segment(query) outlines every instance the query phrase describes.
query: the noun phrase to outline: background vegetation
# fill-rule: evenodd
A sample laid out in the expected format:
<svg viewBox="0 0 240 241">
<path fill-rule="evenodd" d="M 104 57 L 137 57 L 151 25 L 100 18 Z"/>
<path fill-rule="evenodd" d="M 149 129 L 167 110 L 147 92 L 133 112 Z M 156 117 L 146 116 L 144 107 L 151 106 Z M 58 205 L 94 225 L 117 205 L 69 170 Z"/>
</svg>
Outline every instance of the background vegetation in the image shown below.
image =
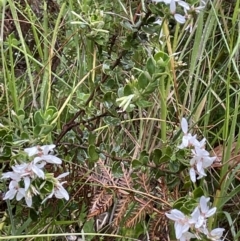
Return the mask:
<svg viewBox="0 0 240 241">
<path fill-rule="evenodd" d="M 35 196 L 32 209 L 27 207 L 24 202 L 10 201 L 1 201 L 0 239 L 39 240 L 74 240 L 78 238 L 89 240 L 174 240 L 174 232 L 164 213 L 173 207 L 180 207 L 187 212 L 193 208 L 193 200 L 205 193 L 219 210 L 210 223 L 212 227 L 225 227 L 225 240 L 238 240 L 240 235 L 239 222 L 240 185 L 239 164 L 240 129 L 239 122 L 240 81 L 239 66 L 240 23 L 239 18 L 240 1 L 208 0 L 204 9 L 194 16 L 193 31 L 185 31 L 187 23 L 182 25 L 176 22 L 165 4 L 142 0 L 69 0 L 49 1 L 39 0 L 10 0 L 1 2 L 0 124 L 0 172 L 9 171 L 20 151 L 27 147 L 55 143 L 58 156 L 65 162 L 60 169 L 54 169 L 56 175 L 63 171 L 70 171 L 66 186 L 70 196 L 69 202 L 53 199 L 41 205 L 41 201 Z M 208 177 L 194 185 L 190 182 L 188 172 L 189 153 L 177 148 L 181 138 L 180 121 L 183 116 L 188 117 L 192 133 L 208 138 L 208 148 L 219 159 L 209 171 Z M 8 188 L 3 180 L 0 184 L 3 197 Z M 155 23 L 159 16 L 163 19 L 162 25 Z M 198 2 L 189 0 L 191 5 Z"/>
</svg>

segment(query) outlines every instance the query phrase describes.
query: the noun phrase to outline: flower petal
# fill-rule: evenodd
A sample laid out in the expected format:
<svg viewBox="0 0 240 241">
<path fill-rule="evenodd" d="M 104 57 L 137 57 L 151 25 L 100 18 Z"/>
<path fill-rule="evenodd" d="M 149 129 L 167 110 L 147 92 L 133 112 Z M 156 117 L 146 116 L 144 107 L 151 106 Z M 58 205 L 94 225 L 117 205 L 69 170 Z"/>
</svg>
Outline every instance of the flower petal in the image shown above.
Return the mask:
<svg viewBox="0 0 240 241">
<path fill-rule="evenodd" d="M 174 221 L 178 221 L 185 218 L 185 215 L 180 211 L 176 209 L 174 209 L 169 212 L 171 213 L 165 213 L 166 216 L 170 219 Z"/>
<path fill-rule="evenodd" d="M 186 10 L 190 10 L 190 8 L 189 4 L 183 1 L 178 1 L 178 4 L 184 8 Z"/>
<path fill-rule="evenodd" d="M 58 180 L 62 179 L 62 178 L 67 176 L 68 174 L 69 176 L 69 172 L 67 172 L 60 174 L 57 178 Z"/>
<path fill-rule="evenodd" d="M 39 168 L 35 165 L 33 165 L 32 170 L 37 176 L 43 179 L 45 178 L 45 173 Z"/>
<path fill-rule="evenodd" d="M 26 176 L 22 179 L 24 179 L 24 183 L 25 189 L 24 187 L 25 191 L 27 191 L 29 187 L 31 182 L 29 176 Z"/>
<path fill-rule="evenodd" d="M 3 173 L 1 179 L 10 178 L 13 180 L 18 181 L 22 180 L 21 179 L 20 175 L 18 173 L 14 172 L 5 172 L 7 173 Z"/>
<path fill-rule="evenodd" d="M 33 146 L 35 147 L 25 148 L 24 150 L 28 155 L 30 157 L 38 154 L 39 150 L 37 149 L 40 147 L 37 146 Z"/>
<path fill-rule="evenodd" d="M 173 14 L 175 14 L 176 10 L 176 4 L 175 0 L 171 0 L 170 5 L 170 12 Z"/>
<path fill-rule="evenodd" d="M 174 14 L 174 17 L 177 22 L 181 24 L 183 24 L 187 21 L 186 20 L 185 16 L 178 14 Z"/>
<path fill-rule="evenodd" d="M 63 188 L 65 187 L 59 186 L 57 191 L 55 193 L 56 198 L 58 198 L 60 199 L 64 198 L 68 201 L 69 200 L 69 196 L 68 192 Z"/>
<path fill-rule="evenodd" d="M 214 215 L 217 209 L 216 207 L 212 208 L 205 214 L 206 217 L 210 217 L 210 216 Z"/>
<path fill-rule="evenodd" d="M 196 173 L 194 169 L 195 168 L 190 168 L 189 173 L 191 181 L 194 183 L 196 182 Z"/>
<path fill-rule="evenodd" d="M 184 118 L 182 118 L 181 123 L 181 127 L 184 134 L 187 134 L 188 132 L 188 123 L 186 119 Z"/>
<path fill-rule="evenodd" d="M 18 191 L 16 198 L 17 201 L 21 200 L 24 196 L 25 198 L 25 192 L 24 188 L 19 188 Z"/>
<path fill-rule="evenodd" d="M 226 230 L 223 228 L 216 228 L 211 231 L 209 236 L 207 237 L 211 238 L 215 238 L 216 240 L 221 238 L 223 234 L 223 232 Z"/>
<path fill-rule="evenodd" d="M 209 197 L 201 196 L 200 200 L 199 204 L 200 203 L 201 212 L 205 214 L 209 209 L 208 204 L 208 203 L 210 200 L 210 198 Z"/>
<path fill-rule="evenodd" d="M 40 148 L 43 150 L 43 154 L 46 155 L 50 154 L 48 153 L 54 150 L 53 149 L 57 146 L 53 144 L 49 144 L 51 145 L 45 145 Z"/>
<path fill-rule="evenodd" d="M 55 156 L 51 155 L 44 155 L 40 157 L 43 158 L 41 159 L 49 163 L 54 164 L 62 164 L 62 160 L 59 158 Z"/>
<path fill-rule="evenodd" d="M 25 196 L 25 200 L 28 207 L 31 207 L 32 205 L 32 196 L 30 192 L 28 192 Z"/>
<path fill-rule="evenodd" d="M 17 190 L 15 189 L 10 189 L 5 195 L 3 199 L 4 200 L 8 199 L 12 200 L 15 196 L 17 192 Z"/>
</svg>

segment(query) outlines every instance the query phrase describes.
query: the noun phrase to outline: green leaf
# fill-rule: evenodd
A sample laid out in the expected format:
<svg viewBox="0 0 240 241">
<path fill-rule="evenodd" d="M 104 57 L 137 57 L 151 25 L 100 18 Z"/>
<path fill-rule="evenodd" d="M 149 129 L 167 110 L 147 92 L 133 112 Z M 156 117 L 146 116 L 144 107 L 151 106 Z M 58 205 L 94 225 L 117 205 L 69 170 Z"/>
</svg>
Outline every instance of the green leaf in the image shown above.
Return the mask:
<svg viewBox="0 0 240 241">
<path fill-rule="evenodd" d="M 96 147 L 93 145 L 89 145 L 88 150 L 89 160 L 94 162 L 98 160 L 99 158 L 99 156 L 96 150 Z"/>
<path fill-rule="evenodd" d="M 124 96 L 127 96 L 133 94 L 131 87 L 127 84 L 124 88 Z"/>
<path fill-rule="evenodd" d="M 11 133 L 7 133 L 9 134 L 6 134 L 4 138 L 4 142 L 7 143 L 11 144 L 13 141 L 13 137 Z"/>
<path fill-rule="evenodd" d="M 169 156 L 165 154 L 165 155 L 162 156 L 159 161 L 161 162 L 159 163 L 169 162 L 171 160 L 170 156 Z"/>
<path fill-rule="evenodd" d="M 50 193 L 51 193 L 54 188 L 54 184 L 50 181 L 44 181 L 41 185 L 41 186 L 40 190 L 41 188 L 41 193 L 47 195 Z"/>
<path fill-rule="evenodd" d="M 172 160 L 169 164 L 169 168 L 171 172 L 175 172 L 175 173 L 179 171 L 180 164 L 178 163 L 180 162 L 172 162 Z"/>
<path fill-rule="evenodd" d="M 95 134 L 91 132 L 90 132 L 88 137 L 88 141 L 89 145 L 94 145 L 96 138 L 96 134 Z"/>
<path fill-rule="evenodd" d="M 29 134 L 26 132 L 21 132 L 21 135 L 20 136 L 22 140 L 27 139 L 29 138 Z"/>
<path fill-rule="evenodd" d="M 0 138 L 3 139 L 4 139 L 4 138 L 7 133 L 7 131 L 2 129 L 0 129 Z"/>
<path fill-rule="evenodd" d="M 84 222 L 84 226 L 83 228 L 84 232 L 89 233 L 93 233 L 93 235 L 95 231 L 94 227 L 95 221 L 92 217 L 91 219 Z M 90 236 L 92 235 L 88 235 L 88 240 L 91 240 L 94 236 L 95 235 Z"/>
<path fill-rule="evenodd" d="M 153 103 L 142 99 L 140 99 L 136 101 L 136 105 L 139 107 L 144 108 L 149 107 L 153 105 Z"/>
<path fill-rule="evenodd" d="M 113 105 L 114 101 L 116 98 L 117 97 L 115 93 L 113 92 L 108 92 L 104 94 L 103 101 L 104 105 L 108 108 L 111 108 Z"/>
<path fill-rule="evenodd" d="M 198 187 L 194 189 L 193 194 L 193 195 L 195 199 L 199 198 L 204 195 L 204 191 L 203 191 L 202 187 Z"/>
<path fill-rule="evenodd" d="M 158 66 L 167 66 L 170 60 L 170 56 L 169 58 L 168 54 L 165 53 L 161 51 L 159 52 L 158 53 L 154 55 L 154 58 Z"/>
<path fill-rule="evenodd" d="M 182 206 L 183 206 L 186 201 L 186 198 L 184 197 L 179 198 L 175 203 L 174 202 L 173 208 L 176 209 L 180 210 Z"/>
<path fill-rule="evenodd" d="M 144 73 L 141 73 L 138 78 L 138 84 L 140 88 L 141 89 L 145 89 L 149 83 L 148 77 L 147 79 Z"/>
<path fill-rule="evenodd" d="M 56 125 L 55 124 L 51 125 L 46 124 L 42 124 L 41 127 L 41 133 L 45 135 L 49 134 L 55 127 Z"/>
<path fill-rule="evenodd" d="M 112 117 L 110 116 L 106 116 L 108 117 L 104 117 L 103 119 L 105 123 L 109 125 L 116 126 L 121 124 L 121 122 L 119 118 Z"/>
<path fill-rule="evenodd" d="M 132 162 L 132 167 L 135 169 L 141 168 L 142 166 L 142 162 L 140 160 L 136 159 L 135 158 Z"/>
<path fill-rule="evenodd" d="M 174 189 L 178 184 L 179 186 L 180 181 L 178 177 L 176 176 L 171 175 L 171 178 L 168 178 L 167 185 L 169 189 Z"/>
<path fill-rule="evenodd" d="M 24 110 L 20 109 L 19 109 L 16 114 L 17 114 L 19 121 L 22 122 L 25 118 L 25 114 Z"/>
<path fill-rule="evenodd" d="M 45 112 L 43 116 L 44 120 L 47 120 L 49 122 L 54 119 L 57 115 L 58 111 L 56 108 L 57 107 L 51 106 L 50 106 Z"/>
<path fill-rule="evenodd" d="M 157 165 L 158 165 L 162 162 L 160 162 L 160 158 L 162 157 L 162 151 L 159 149 L 155 149 L 153 152 L 153 158 L 152 158 L 154 163 Z"/>
<path fill-rule="evenodd" d="M 156 61 L 151 57 L 147 60 L 146 66 L 148 73 L 152 76 L 155 72 Z"/>
<path fill-rule="evenodd" d="M 193 200 L 189 200 L 184 203 L 184 208 L 186 208 L 187 212 L 184 213 L 189 214 L 190 214 L 196 206 L 196 204 Z"/>
<path fill-rule="evenodd" d="M 154 33 L 155 35 L 155 30 L 152 26 L 150 27 L 146 26 L 142 26 L 141 31 L 142 29 L 145 33 L 153 35 Z"/>
<path fill-rule="evenodd" d="M 149 159 L 149 155 L 146 151 L 142 151 L 140 155 L 139 161 L 143 164 L 141 165 L 147 165 Z"/>
<path fill-rule="evenodd" d="M 155 91 L 158 86 L 158 80 L 157 80 L 155 81 L 154 81 L 148 84 L 149 85 L 145 88 L 144 93 L 145 96 L 150 94 Z"/>
<path fill-rule="evenodd" d="M 7 158 L 11 156 L 12 155 L 12 151 L 10 147 L 6 146 L 2 147 L 1 148 L 0 156 L 5 159 L 5 156 Z"/>
<path fill-rule="evenodd" d="M 20 125 L 20 121 L 18 116 L 14 114 L 11 115 L 11 116 L 14 123 L 17 123 L 15 124 Z"/>
<path fill-rule="evenodd" d="M 107 60 L 108 61 L 104 61 L 102 68 L 102 69 L 105 74 L 109 74 L 107 73 L 111 71 L 111 67 L 109 61 Z"/>
<path fill-rule="evenodd" d="M 120 87 L 118 90 L 118 95 L 119 97 L 123 97 L 124 95 L 124 87 Z"/>
<path fill-rule="evenodd" d="M 95 38 L 94 41 L 99 45 L 104 45 L 104 40 L 105 42 L 104 38 Z"/>
<path fill-rule="evenodd" d="M 184 184 L 183 189 L 187 191 L 189 191 L 190 190 L 192 186 L 192 182 L 189 180 L 189 176 L 186 176 L 188 177 L 184 179 Z"/>
<path fill-rule="evenodd" d="M 37 136 L 39 135 L 41 131 L 41 127 L 39 125 L 35 125 L 33 131 L 35 137 L 39 137 Z"/>
<path fill-rule="evenodd" d="M 173 155 L 173 151 L 171 147 L 172 146 L 167 146 L 165 152 L 166 155 L 171 156 Z"/>
<path fill-rule="evenodd" d="M 114 177 L 118 178 L 122 177 L 123 173 L 122 172 L 121 166 L 119 165 L 119 161 L 117 161 L 113 163 L 112 168 L 112 172 L 114 176 Z"/>
<path fill-rule="evenodd" d="M 34 120 L 38 126 L 39 125 L 40 125 L 44 123 L 44 119 L 42 115 L 40 110 L 36 112 L 35 112 L 34 116 Z"/>
<path fill-rule="evenodd" d="M 120 23 L 121 25 L 122 26 L 128 30 L 134 31 L 134 29 L 132 25 L 131 25 L 129 21 L 123 21 Z M 135 31 L 136 31 L 136 30 L 135 29 Z"/>
</svg>

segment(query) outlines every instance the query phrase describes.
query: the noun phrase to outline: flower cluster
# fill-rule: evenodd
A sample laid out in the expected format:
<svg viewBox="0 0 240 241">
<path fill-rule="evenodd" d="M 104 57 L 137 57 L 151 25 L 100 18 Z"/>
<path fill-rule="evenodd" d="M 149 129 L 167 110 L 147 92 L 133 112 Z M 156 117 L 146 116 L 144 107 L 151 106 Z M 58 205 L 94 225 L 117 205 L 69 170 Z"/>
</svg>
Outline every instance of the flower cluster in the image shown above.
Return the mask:
<svg viewBox="0 0 240 241">
<path fill-rule="evenodd" d="M 221 241 L 221 238 L 223 234 L 224 230 L 223 228 L 217 228 L 210 231 L 208 230 L 207 225 L 207 219 L 212 216 L 216 212 L 216 208 L 215 207 L 210 209 L 208 205 L 210 198 L 209 198 L 202 196 L 200 199 L 199 205 L 194 209 L 190 216 L 188 216 L 176 209 L 171 210 L 170 212 L 166 214 L 167 217 L 175 222 L 174 225 L 176 238 L 180 240 L 181 241 L 188 241 L 192 238 L 196 238 L 201 239 L 203 235 L 204 236 L 213 241 Z"/>
<path fill-rule="evenodd" d="M 8 199 L 12 200 L 16 195 L 16 200 L 18 201 L 25 197 L 26 204 L 30 207 L 32 206 L 32 197 L 35 195 L 41 195 L 40 191 L 46 183 L 51 183 L 50 188 L 51 186 L 50 194 L 44 199 L 51 198 L 54 194 L 58 198 L 64 198 L 67 200 L 69 199 L 69 195 L 62 185 L 66 182 L 59 183 L 59 180 L 64 177 L 68 175 L 68 173 L 64 173 L 60 175 L 55 179 L 52 174 L 44 172 L 44 168 L 47 163 L 52 164 L 56 164 L 58 165 L 62 163 L 62 160 L 52 154 L 55 145 L 45 145 L 43 146 L 37 146 L 29 148 L 24 149 L 31 161 L 27 163 L 23 163 L 12 166 L 13 171 L 4 173 L 2 175 L 2 179 L 11 179 L 9 185 L 9 189 L 6 193 L 3 199 L 5 200 Z M 40 182 L 38 181 L 43 180 Z"/>
<path fill-rule="evenodd" d="M 205 147 L 206 139 L 204 138 L 200 141 L 197 140 L 197 135 L 194 135 L 194 136 L 190 133 L 188 133 L 188 124 L 186 119 L 182 117 L 181 126 L 184 135 L 182 139 L 182 143 L 177 147 L 181 149 L 191 147 L 192 157 L 190 161 L 190 165 L 191 167 L 189 171 L 190 177 L 192 182 L 196 183 L 196 179 L 200 179 L 206 176 L 205 169 L 211 166 L 216 159 L 216 157 L 210 157 L 210 156 L 209 152 L 205 150 Z"/>
<path fill-rule="evenodd" d="M 198 14 L 201 10 L 205 8 L 206 3 L 202 0 L 200 0 L 200 4 L 198 7 L 192 6 L 191 6 L 186 2 L 182 0 L 153 0 L 151 1 L 157 3 L 162 2 L 168 5 L 171 13 L 174 17 L 177 22 L 181 24 L 183 24 L 188 20 L 189 20 L 186 30 L 189 29 L 190 33 L 192 31 L 193 25 L 193 13 L 194 13 Z M 179 6 L 183 9 L 184 15 L 177 13 L 177 6 Z"/>
</svg>

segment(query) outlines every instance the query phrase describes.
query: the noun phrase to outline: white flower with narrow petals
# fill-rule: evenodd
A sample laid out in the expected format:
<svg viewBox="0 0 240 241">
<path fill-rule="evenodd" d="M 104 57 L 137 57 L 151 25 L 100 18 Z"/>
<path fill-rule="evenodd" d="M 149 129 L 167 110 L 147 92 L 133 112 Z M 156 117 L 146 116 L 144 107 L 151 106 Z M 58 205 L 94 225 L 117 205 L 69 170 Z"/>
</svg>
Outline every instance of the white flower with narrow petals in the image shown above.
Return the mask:
<svg viewBox="0 0 240 241">
<path fill-rule="evenodd" d="M 189 222 L 192 224 L 194 224 L 196 229 L 203 228 L 203 231 L 206 227 L 206 220 L 204 216 L 202 215 L 201 214 L 199 207 L 196 207 L 192 213 L 191 215 L 192 219 L 191 218 Z"/>
<path fill-rule="evenodd" d="M 54 164 L 58 164 L 58 165 L 62 163 L 62 160 L 59 158 L 53 155 L 43 155 L 39 157 L 35 157 L 34 160 L 35 162 L 46 161 L 47 163 Z"/>
<path fill-rule="evenodd" d="M 13 166 L 12 168 L 16 174 L 17 173 L 24 181 L 25 186 L 25 190 L 27 190 L 29 188 L 31 181 L 31 179 L 35 178 L 36 176 L 41 178 L 43 179 L 45 178 L 45 174 L 42 169 L 45 165 L 47 163 L 43 162 L 38 162 L 34 160 L 34 161 L 31 162 L 27 164 L 28 163 L 25 163 L 18 165 Z"/>
<path fill-rule="evenodd" d="M 217 158 L 208 156 L 210 155 L 209 152 L 204 149 L 200 148 L 197 146 L 196 145 L 194 150 L 192 150 L 193 156 L 193 157 L 190 161 L 191 168 L 189 172 L 191 180 L 196 183 L 196 174 L 198 174 L 198 178 L 197 179 L 201 179 L 202 177 L 206 176 L 205 169 L 211 166 L 214 161 Z M 194 173 L 195 171 L 195 175 Z"/>
<path fill-rule="evenodd" d="M 48 199 L 53 197 L 54 194 L 56 198 L 61 199 L 63 198 L 67 200 L 68 202 L 69 198 L 69 195 L 65 188 L 63 186 L 64 183 L 66 183 L 66 181 L 62 182 L 59 182 L 59 180 L 68 175 L 69 175 L 69 172 L 65 172 L 67 173 L 64 173 L 60 175 L 56 178 L 54 178 L 54 187 L 52 191 L 42 202 L 43 203 Z"/>
<path fill-rule="evenodd" d="M 49 153 L 49 152 L 53 151 L 53 150 L 56 146 L 53 144 L 50 145 L 36 146 L 28 148 L 25 148 L 24 150 L 29 156 L 30 157 L 36 155 L 48 155 Z"/>
<path fill-rule="evenodd" d="M 52 164 L 61 164 L 62 162 L 63 161 L 59 158 L 51 154 L 53 150 L 56 146 L 53 144 L 49 145 L 39 146 L 36 146 L 29 148 L 24 149 L 25 152 L 30 156 L 38 155 L 34 159 L 35 162 L 45 161 Z"/>
<path fill-rule="evenodd" d="M 180 241 L 189 241 L 193 238 L 201 239 L 203 235 L 213 241 L 222 241 L 221 238 L 223 234 L 224 229 L 220 228 L 213 229 L 211 232 L 208 231 L 207 226 L 207 219 L 212 216 L 216 212 L 216 208 L 210 208 L 208 204 L 210 200 L 210 198 L 203 196 L 202 196 L 199 201 L 199 205 L 195 208 L 191 215 L 191 218 L 187 217 L 185 214 L 180 211 L 176 209 L 171 210 L 169 213 L 165 213 L 167 217 L 175 222 L 174 225 L 176 238 Z M 189 228 L 191 228 L 191 232 L 189 232 Z"/>
<path fill-rule="evenodd" d="M 216 207 L 209 209 L 208 203 L 210 200 L 210 198 L 208 197 L 202 196 L 200 199 L 200 206 L 201 214 L 205 217 L 207 218 L 213 215 L 214 215 L 214 214 L 216 211 Z"/>
<path fill-rule="evenodd" d="M 190 9 L 190 7 L 186 2 L 179 0 L 171 0 L 170 5 L 170 11 L 173 15 L 176 21 L 180 23 L 180 24 L 184 24 L 186 21 L 186 17 L 180 14 L 176 13 L 176 3 L 177 1 L 178 5 L 182 6 L 184 10 L 184 12 L 185 12 Z"/>
<path fill-rule="evenodd" d="M 177 239 L 180 239 L 184 233 L 185 233 L 189 230 L 190 226 L 189 222 L 189 218 L 186 216 L 180 211 L 176 209 L 174 209 L 169 212 L 171 213 L 165 213 L 166 216 L 170 219 L 174 221 L 175 221 L 174 227 L 175 229 L 175 234 Z"/>
<path fill-rule="evenodd" d="M 198 205 L 194 210 L 191 215 L 192 219 L 189 220 L 189 223 L 194 224 L 196 229 L 200 229 L 201 228 L 205 234 L 207 231 L 207 227 L 206 222 L 207 224 L 207 218 L 213 215 L 216 211 L 216 207 L 210 209 L 208 205 L 208 203 L 210 200 L 210 198 L 207 198 L 203 196 L 200 199 L 199 207 Z"/>
<path fill-rule="evenodd" d="M 218 228 L 214 229 L 206 236 L 213 241 L 221 241 L 221 236 L 222 238 L 223 232 L 226 230 L 222 228 Z"/>
<path fill-rule="evenodd" d="M 21 177 L 19 173 L 13 172 L 5 172 L 7 173 L 2 173 L 2 175 L 1 179 L 5 179 L 12 178 L 10 179 L 17 181 L 18 183 L 21 179 Z"/>
<path fill-rule="evenodd" d="M 188 124 L 186 119 L 184 118 L 182 118 L 181 123 L 181 128 L 184 134 L 183 138 L 182 139 L 182 143 L 177 147 L 180 149 L 181 149 L 191 146 L 199 145 L 199 143 L 197 139 L 196 140 L 196 135 L 192 136 L 192 134 L 190 133 L 188 133 Z"/>
<path fill-rule="evenodd" d="M 184 11 L 185 12 L 190 9 L 190 8 L 189 4 L 181 0 L 154 0 L 152 1 L 156 3 L 161 2 L 163 2 L 168 5 L 169 5 L 170 9 L 170 11 L 173 15 L 176 21 L 180 23 L 181 24 L 185 23 L 186 21 L 186 17 L 180 14 L 176 13 L 176 9 L 177 7 L 176 2 L 179 6 L 183 7 Z"/>
<path fill-rule="evenodd" d="M 204 138 L 200 141 L 196 140 L 194 144 L 194 146 L 199 148 L 204 149 L 206 144 L 206 138 Z"/>
<path fill-rule="evenodd" d="M 8 199 L 11 200 L 15 197 L 16 194 L 16 199 L 19 201 L 20 200 L 25 196 L 25 192 L 24 188 L 22 188 L 20 187 L 18 182 L 13 180 L 12 180 L 9 185 L 9 190 L 5 195 L 3 199 L 4 200 Z"/>
</svg>

